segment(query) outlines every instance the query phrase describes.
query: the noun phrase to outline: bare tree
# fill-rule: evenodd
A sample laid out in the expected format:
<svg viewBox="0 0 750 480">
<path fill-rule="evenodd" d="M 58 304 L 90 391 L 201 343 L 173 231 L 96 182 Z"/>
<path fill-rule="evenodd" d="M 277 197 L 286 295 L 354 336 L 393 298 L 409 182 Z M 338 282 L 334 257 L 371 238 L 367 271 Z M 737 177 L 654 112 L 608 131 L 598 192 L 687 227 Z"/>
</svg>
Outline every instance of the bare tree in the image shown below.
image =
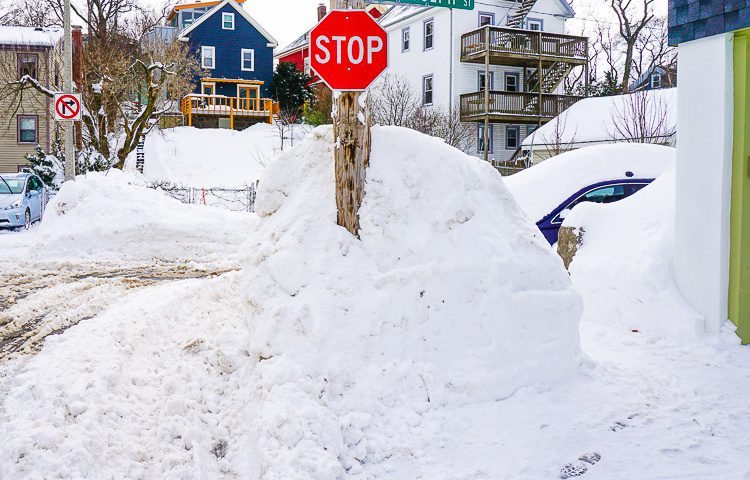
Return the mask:
<svg viewBox="0 0 750 480">
<path fill-rule="evenodd" d="M 577 131 L 577 125 L 571 134 L 567 131 L 569 111 L 565 111 L 552 121 L 552 125 L 547 133 L 539 135 L 540 144 L 553 156 L 558 155 L 567 151 L 572 150 L 576 141 Z M 532 132 L 532 143 L 536 144 L 535 140 L 538 132 Z"/>
<path fill-rule="evenodd" d="M 466 151 L 475 143 L 475 130 L 471 124 L 461 121 L 459 108 L 455 107 L 451 111 L 447 112 L 438 109 L 438 121 L 433 134 L 438 137 L 443 139 L 446 143 L 462 151 Z"/>
<path fill-rule="evenodd" d="M 419 96 L 405 77 L 386 74 L 378 85 L 371 90 L 371 116 L 373 123 L 384 125 L 407 126 L 414 121 L 414 116 L 424 114 L 419 112 L 422 103 Z"/>
<path fill-rule="evenodd" d="M 640 90 L 622 97 L 622 102 L 616 102 L 611 110 L 612 128 L 608 133 L 612 140 L 633 143 L 651 143 L 662 144 L 667 143 L 675 131 L 669 117 L 669 106 L 662 96 L 644 90 Z"/>
<path fill-rule="evenodd" d="M 18 0 L 9 4 L 7 10 L 0 17 L 0 24 L 14 26 L 46 27 L 62 25 L 51 9 L 46 1 L 30 0 Z"/>
</svg>

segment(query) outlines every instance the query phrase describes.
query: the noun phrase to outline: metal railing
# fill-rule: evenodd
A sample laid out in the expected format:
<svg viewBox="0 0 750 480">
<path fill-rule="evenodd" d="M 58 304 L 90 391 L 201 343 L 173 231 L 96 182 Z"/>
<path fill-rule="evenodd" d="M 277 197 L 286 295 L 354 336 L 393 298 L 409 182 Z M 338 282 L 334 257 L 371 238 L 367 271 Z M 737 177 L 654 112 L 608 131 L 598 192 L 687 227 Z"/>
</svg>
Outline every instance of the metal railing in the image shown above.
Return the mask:
<svg viewBox="0 0 750 480">
<path fill-rule="evenodd" d="M 489 92 L 489 105 L 485 110 L 484 97 L 484 91 L 476 92 L 460 95 L 460 113 L 462 120 L 475 120 L 485 114 L 500 117 L 504 116 L 513 117 L 542 117 L 542 119 L 549 119 L 553 118 L 561 113 L 583 97 L 567 95 L 547 94 L 541 94 L 541 104 L 539 93 L 531 92 L 510 92 L 493 90 Z"/>
<path fill-rule="evenodd" d="M 201 205 L 235 211 L 254 212 L 256 193 L 255 188 L 252 184 L 242 188 L 234 188 L 212 187 L 207 188 L 197 187 L 188 187 L 178 186 L 168 183 L 161 183 L 157 182 L 149 185 L 150 188 L 154 188 L 183 203 Z"/>
<path fill-rule="evenodd" d="M 490 54 L 502 54 L 527 56 L 536 58 L 540 57 L 547 57 L 551 59 L 564 60 L 582 64 L 588 61 L 588 39 L 583 37 L 511 28 L 492 26 L 485 26 L 461 35 L 461 57 L 465 58 L 485 53 L 489 50 Z"/>
</svg>

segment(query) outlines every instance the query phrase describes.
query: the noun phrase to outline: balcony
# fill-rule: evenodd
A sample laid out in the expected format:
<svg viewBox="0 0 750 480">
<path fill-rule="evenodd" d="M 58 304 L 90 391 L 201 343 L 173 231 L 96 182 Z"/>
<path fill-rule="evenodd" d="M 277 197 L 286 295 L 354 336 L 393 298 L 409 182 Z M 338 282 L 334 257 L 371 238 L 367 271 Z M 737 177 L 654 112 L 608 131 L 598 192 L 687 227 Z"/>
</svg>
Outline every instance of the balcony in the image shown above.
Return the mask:
<svg viewBox="0 0 750 480">
<path fill-rule="evenodd" d="M 489 118 L 489 122 L 497 123 L 534 124 L 547 122 L 561 113 L 583 97 L 567 95 L 547 94 L 540 94 L 536 92 L 521 92 L 489 91 L 489 106 L 485 110 L 485 92 L 481 91 L 460 95 L 460 120 L 466 122 L 474 122 L 483 121 L 486 114 Z"/>
<path fill-rule="evenodd" d="M 584 37 L 556 34 L 540 31 L 525 30 L 492 26 L 485 26 L 462 35 L 461 40 L 461 62 L 484 64 L 486 54 L 489 53 L 489 63 L 495 65 L 505 65 L 531 68 L 546 67 L 557 62 L 562 62 L 571 65 L 586 65 L 588 60 L 588 39 Z"/>
<path fill-rule="evenodd" d="M 181 102 L 181 110 L 190 127 L 196 119 L 218 118 L 229 119 L 229 128 L 235 129 L 235 121 L 239 120 L 242 126 L 260 121 L 273 124 L 273 116 L 277 107 L 272 100 L 263 98 L 246 98 L 230 97 L 218 95 L 191 94 L 184 97 Z"/>
</svg>

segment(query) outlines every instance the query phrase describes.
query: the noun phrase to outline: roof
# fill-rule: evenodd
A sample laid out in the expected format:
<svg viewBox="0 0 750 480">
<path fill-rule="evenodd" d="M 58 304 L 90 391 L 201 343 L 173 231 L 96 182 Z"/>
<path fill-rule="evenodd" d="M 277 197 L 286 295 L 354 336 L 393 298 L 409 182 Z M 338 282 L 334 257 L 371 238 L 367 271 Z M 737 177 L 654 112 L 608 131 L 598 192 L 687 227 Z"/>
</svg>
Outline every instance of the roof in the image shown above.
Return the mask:
<svg viewBox="0 0 750 480">
<path fill-rule="evenodd" d="M 518 173 L 502 179 L 528 217 L 535 222 L 539 221 L 575 193 L 588 186 L 608 180 L 619 180 L 627 178 L 626 172 L 632 172 L 632 179 L 654 179 L 663 173 L 676 159 L 676 150 L 672 147 L 650 144 L 621 143 L 592 146 L 571 151 L 553 157 Z"/>
<path fill-rule="evenodd" d="M 62 28 L 56 27 L 32 27 L 10 26 L 0 26 L 0 44 L 5 45 L 31 46 L 46 47 L 53 47 L 62 39 L 64 32 Z"/>
<path fill-rule="evenodd" d="M 308 30 L 302 35 L 283 48 L 279 51 L 274 54 L 276 58 L 292 53 L 298 50 L 307 46 L 308 42 L 309 34 L 311 30 Z"/>
<path fill-rule="evenodd" d="M 668 10 L 669 44 L 674 45 L 715 35 L 739 30 L 750 26 L 750 4 L 745 0 L 699 0 L 668 0 Z"/>
<path fill-rule="evenodd" d="M 172 10 L 167 16 L 166 20 L 169 21 L 176 15 L 179 10 L 188 9 L 207 7 L 218 5 L 222 0 L 217 0 L 205 2 L 201 2 L 200 0 L 196 0 L 181 4 L 175 5 Z M 247 0 L 235 0 L 240 4 L 244 3 Z"/>
<path fill-rule="evenodd" d="M 667 67 L 661 65 L 657 65 L 649 68 L 642 74 L 633 82 L 629 86 L 629 90 L 633 91 L 637 89 L 649 81 L 652 74 L 657 73 L 666 76 L 671 73 L 676 77 L 676 71 L 672 70 Z"/>
<path fill-rule="evenodd" d="M 223 1 L 204 14 L 196 21 L 180 33 L 180 39 L 186 38 L 194 30 L 212 16 L 221 10 L 225 5 L 229 4 L 268 40 L 270 47 L 275 47 L 279 44 L 274 37 L 257 22 L 254 18 L 250 16 L 248 12 L 238 4 L 236 0 L 223 0 Z"/>
<path fill-rule="evenodd" d="M 559 141 L 563 144 L 573 144 L 620 141 L 628 139 L 618 138 L 613 117 L 617 118 L 617 112 L 627 111 L 627 98 L 632 95 L 647 95 L 647 101 L 654 114 L 658 114 L 662 109 L 666 115 L 666 124 L 664 130 L 668 132 L 676 132 L 677 110 L 677 101 L 676 88 L 665 88 L 667 89 L 650 90 L 632 94 L 603 97 L 591 97 L 580 100 L 560 115 L 538 129 L 523 140 L 522 147 L 538 146 L 552 143 L 553 139 L 557 140 L 559 132 Z"/>
</svg>

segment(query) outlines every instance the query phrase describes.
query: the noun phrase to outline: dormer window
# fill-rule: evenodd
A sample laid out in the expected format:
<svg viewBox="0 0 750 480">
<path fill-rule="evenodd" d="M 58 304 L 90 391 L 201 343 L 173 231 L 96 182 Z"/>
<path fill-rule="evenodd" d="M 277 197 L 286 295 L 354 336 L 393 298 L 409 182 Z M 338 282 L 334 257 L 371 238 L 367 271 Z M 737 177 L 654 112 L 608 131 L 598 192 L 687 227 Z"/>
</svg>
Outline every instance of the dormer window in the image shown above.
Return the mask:
<svg viewBox="0 0 750 480">
<path fill-rule="evenodd" d="M 653 73 L 651 76 L 651 88 L 653 89 L 657 89 L 661 88 L 662 84 L 662 75 L 659 73 Z"/>
<path fill-rule="evenodd" d="M 234 13 L 228 13 L 224 12 L 226 13 L 222 13 L 222 29 L 225 30 L 234 30 L 235 22 L 235 18 Z"/>
</svg>

